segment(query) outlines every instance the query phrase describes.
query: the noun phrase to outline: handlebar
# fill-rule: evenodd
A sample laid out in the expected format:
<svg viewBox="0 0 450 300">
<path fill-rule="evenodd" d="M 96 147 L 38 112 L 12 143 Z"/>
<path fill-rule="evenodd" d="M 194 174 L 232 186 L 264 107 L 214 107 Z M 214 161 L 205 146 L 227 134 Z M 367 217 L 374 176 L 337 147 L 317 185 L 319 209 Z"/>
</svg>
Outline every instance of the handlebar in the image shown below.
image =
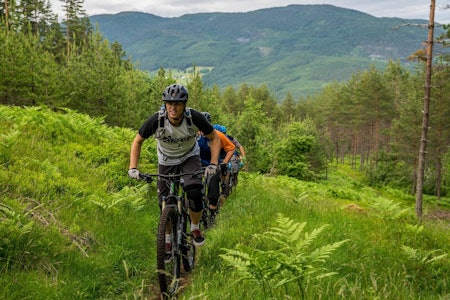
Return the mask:
<svg viewBox="0 0 450 300">
<path fill-rule="evenodd" d="M 162 178 L 173 181 L 174 180 L 178 180 L 178 178 L 185 176 L 192 175 L 192 177 L 197 176 L 195 175 L 203 174 L 205 168 L 201 168 L 203 169 L 193 172 L 182 173 L 174 174 L 170 174 L 150 173 L 139 173 L 139 175 L 140 179 L 146 181 L 147 183 L 151 183 L 156 177 Z"/>
</svg>

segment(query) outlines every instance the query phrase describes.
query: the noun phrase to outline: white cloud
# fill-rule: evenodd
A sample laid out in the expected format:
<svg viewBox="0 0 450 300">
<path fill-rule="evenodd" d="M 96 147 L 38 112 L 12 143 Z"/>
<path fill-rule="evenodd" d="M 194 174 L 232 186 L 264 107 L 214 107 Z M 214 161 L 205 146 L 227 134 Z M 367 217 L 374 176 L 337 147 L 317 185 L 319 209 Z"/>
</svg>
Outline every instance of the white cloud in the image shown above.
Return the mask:
<svg viewBox="0 0 450 300">
<path fill-rule="evenodd" d="M 121 0 L 84 0 L 84 8 L 88 15 L 107 14 L 113 14 L 124 11 L 138 11 L 150 13 L 164 17 L 175 17 L 187 14 L 206 12 L 245 12 L 264 8 L 286 6 L 290 4 L 329 4 L 340 7 L 353 9 L 370 14 L 377 17 L 396 17 L 410 19 L 428 19 L 430 12 L 430 0 L 335 0 L 305 0 L 301 1 L 279 0 L 222 0 L 218 1 L 212 0 L 194 0 L 190 1 L 180 0 L 154 0 L 150 1 L 146 0 L 129 1 Z M 450 0 L 436 0 L 435 21 L 445 23 L 450 23 L 450 10 L 442 10 L 441 8 L 450 3 Z M 63 16 L 60 0 L 50 0 L 53 9 L 61 17 Z"/>
</svg>

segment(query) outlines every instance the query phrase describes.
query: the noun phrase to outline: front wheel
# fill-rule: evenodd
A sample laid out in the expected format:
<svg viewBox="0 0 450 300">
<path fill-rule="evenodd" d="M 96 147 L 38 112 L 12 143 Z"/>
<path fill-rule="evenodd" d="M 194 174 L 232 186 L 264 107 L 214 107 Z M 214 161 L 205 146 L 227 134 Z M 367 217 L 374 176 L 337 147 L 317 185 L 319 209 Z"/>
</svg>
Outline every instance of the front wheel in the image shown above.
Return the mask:
<svg viewBox="0 0 450 300">
<path fill-rule="evenodd" d="M 183 266 L 186 272 L 190 272 L 194 268 L 196 253 L 196 249 L 193 243 L 193 238 L 190 232 L 190 219 L 189 214 L 185 213 L 180 223 L 181 239 L 181 250 Z"/>
<path fill-rule="evenodd" d="M 176 208 L 170 205 L 165 207 L 161 213 L 158 229 L 157 242 L 157 261 L 158 279 L 161 293 L 164 299 L 167 299 L 176 294 L 179 286 L 180 270 L 180 257 L 177 244 L 177 228 L 178 214 Z M 170 247 L 166 241 L 166 233 L 172 236 Z"/>
</svg>

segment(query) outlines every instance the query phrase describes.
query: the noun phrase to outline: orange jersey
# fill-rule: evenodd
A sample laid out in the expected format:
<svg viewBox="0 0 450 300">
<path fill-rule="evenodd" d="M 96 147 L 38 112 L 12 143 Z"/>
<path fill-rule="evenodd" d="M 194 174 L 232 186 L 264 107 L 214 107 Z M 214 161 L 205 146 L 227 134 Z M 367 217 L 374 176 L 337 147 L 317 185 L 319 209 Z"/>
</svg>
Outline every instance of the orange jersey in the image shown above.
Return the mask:
<svg viewBox="0 0 450 300">
<path fill-rule="evenodd" d="M 232 141 L 230 141 L 226 135 L 221 132 L 217 130 L 215 130 L 216 134 L 219 136 L 221 144 L 221 149 L 226 153 L 230 151 L 235 151 L 235 146 Z"/>
</svg>

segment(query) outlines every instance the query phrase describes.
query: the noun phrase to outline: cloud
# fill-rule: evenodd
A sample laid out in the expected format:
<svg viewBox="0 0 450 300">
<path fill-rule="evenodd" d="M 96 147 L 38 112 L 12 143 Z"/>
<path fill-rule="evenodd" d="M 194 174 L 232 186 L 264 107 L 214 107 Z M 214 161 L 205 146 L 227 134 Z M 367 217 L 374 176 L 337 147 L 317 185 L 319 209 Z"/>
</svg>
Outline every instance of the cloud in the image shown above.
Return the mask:
<svg viewBox="0 0 450 300">
<path fill-rule="evenodd" d="M 372 0 L 305 0 L 301 1 L 283 0 L 194 0 L 187 1 L 183 0 L 137 0 L 133 1 L 117 0 L 85 0 L 84 7 L 88 15 L 107 14 L 115 14 L 124 11 L 137 11 L 149 13 L 164 17 L 177 17 L 186 14 L 190 14 L 206 12 L 246 12 L 264 8 L 286 6 L 292 4 L 329 4 L 340 7 L 352 9 L 367 13 L 376 17 L 396 17 L 408 19 L 428 19 L 430 10 L 430 0 Z M 441 8 L 450 2 L 447 0 L 436 0 L 435 20 L 442 23 L 450 23 L 450 10 L 442 10 Z M 60 17 L 63 16 L 60 0 L 50 0 L 53 9 Z"/>
</svg>

